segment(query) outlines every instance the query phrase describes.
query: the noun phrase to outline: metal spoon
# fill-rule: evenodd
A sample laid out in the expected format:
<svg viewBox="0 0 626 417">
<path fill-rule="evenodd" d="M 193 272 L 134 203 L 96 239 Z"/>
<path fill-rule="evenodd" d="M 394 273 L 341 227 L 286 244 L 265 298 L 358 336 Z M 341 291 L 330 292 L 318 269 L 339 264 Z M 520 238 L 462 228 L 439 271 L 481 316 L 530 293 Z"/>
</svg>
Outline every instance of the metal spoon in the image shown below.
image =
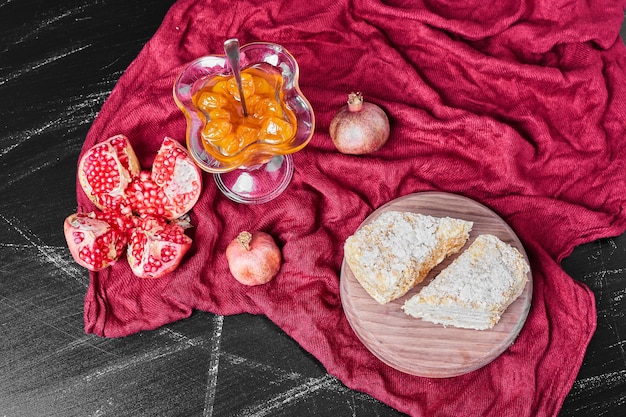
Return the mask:
<svg viewBox="0 0 626 417">
<path fill-rule="evenodd" d="M 248 116 L 247 108 L 243 91 L 241 75 L 240 70 L 240 59 L 239 42 L 237 38 L 232 38 L 224 41 L 224 49 L 235 78 L 238 89 L 244 117 Z"/>
</svg>

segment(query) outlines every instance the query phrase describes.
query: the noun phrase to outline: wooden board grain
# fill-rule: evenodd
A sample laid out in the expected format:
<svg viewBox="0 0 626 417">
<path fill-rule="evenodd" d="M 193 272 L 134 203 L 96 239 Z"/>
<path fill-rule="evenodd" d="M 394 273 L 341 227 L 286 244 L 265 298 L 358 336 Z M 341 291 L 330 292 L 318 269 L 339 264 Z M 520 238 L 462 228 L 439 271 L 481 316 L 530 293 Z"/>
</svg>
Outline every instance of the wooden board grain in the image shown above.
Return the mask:
<svg viewBox="0 0 626 417">
<path fill-rule="evenodd" d="M 532 275 L 530 271 L 528 283 L 520 297 L 506 310 L 498 324 L 491 329 L 482 331 L 441 326 L 408 316 L 400 309 L 405 301 L 416 293 L 463 251 L 451 256 L 430 272 L 424 281 L 404 296 L 385 305 L 378 304 L 363 288 L 356 279 L 344 260 L 342 265 L 340 287 L 342 303 L 347 318 L 354 331 L 367 348 L 382 361 L 396 369 L 412 375 L 437 378 L 452 377 L 467 373 L 482 367 L 497 358 L 515 339 L 523 326 L 530 308 L 532 295 Z M 384 212 L 393 210 L 418 213 L 441 217 L 447 216 L 473 221 L 474 225 L 464 249 L 468 247 L 478 235 L 487 233 L 495 235 L 518 249 L 528 262 L 528 257 L 518 237 L 505 221 L 490 209 L 471 199 L 453 194 L 437 192 L 422 192 L 401 197 L 382 206 L 365 219 L 361 226 L 370 223 Z"/>
</svg>

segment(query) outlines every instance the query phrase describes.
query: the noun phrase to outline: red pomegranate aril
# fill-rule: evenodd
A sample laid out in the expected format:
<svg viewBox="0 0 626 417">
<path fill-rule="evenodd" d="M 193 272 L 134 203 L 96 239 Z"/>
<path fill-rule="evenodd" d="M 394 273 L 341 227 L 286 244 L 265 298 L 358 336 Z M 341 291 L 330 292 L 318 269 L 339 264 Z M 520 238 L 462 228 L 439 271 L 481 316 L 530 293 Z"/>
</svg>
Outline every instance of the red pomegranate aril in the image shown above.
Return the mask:
<svg viewBox="0 0 626 417">
<path fill-rule="evenodd" d="M 168 262 L 173 259 L 175 258 L 177 252 L 175 248 L 171 246 L 164 246 L 161 251 L 161 258 L 164 262 Z"/>
<path fill-rule="evenodd" d="M 152 275 L 156 273 L 162 266 L 162 265 L 158 260 L 151 256 L 150 258 L 149 256 L 149 262 L 143 266 L 144 270 L 145 273 L 148 274 Z"/>
<path fill-rule="evenodd" d="M 73 232 L 73 239 L 75 244 L 79 244 L 84 240 L 85 236 L 83 232 Z"/>
<path fill-rule="evenodd" d="M 87 168 L 85 173 L 88 181 L 92 186 L 94 193 L 103 193 L 110 192 L 120 180 L 119 172 L 115 171 L 116 165 L 117 165 L 115 161 L 107 155 L 103 154 L 95 154 L 94 157 L 90 158 L 90 162 L 95 164 L 99 163 L 103 163 L 107 165 L 109 169 L 104 169 L 98 165 L 94 165 Z"/>
<path fill-rule="evenodd" d="M 111 138 L 111 143 L 117 151 L 120 163 L 128 170 L 132 170 L 131 163 L 131 157 L 127 151 L 127 139 L 120 135 Z"/>
</svg>

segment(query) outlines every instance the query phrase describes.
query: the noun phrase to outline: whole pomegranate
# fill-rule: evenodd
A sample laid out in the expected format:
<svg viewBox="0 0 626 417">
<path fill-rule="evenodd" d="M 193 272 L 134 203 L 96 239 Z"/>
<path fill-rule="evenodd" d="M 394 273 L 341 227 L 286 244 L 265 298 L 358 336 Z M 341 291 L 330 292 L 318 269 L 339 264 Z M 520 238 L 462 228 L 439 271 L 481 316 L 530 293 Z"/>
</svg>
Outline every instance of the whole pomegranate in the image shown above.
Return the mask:
<svg viewBox="0 0 626 417">
<path fill-rule="evenodd" d="M 226 250 L 226 256 L 231 274 L 235 277 L 236 280 L 245 285 L 251 286 L 263 284 L 272 280 L 278 272 L 280 268 L 282 259 L 280 250 L 271 235 L 264 232 L 258 231 L 251 233 L 243 230 L 229 245 Z"/>
<path fill-rule="evenodd" d="M 345 154 L 350 154 L 357 155 L 370 153 L 377 150 L 385 144 L 389 137 L 390 131 L 389 119 L 383 110 L 375 104 L 369 102 L 365 102 L 362 94 L 359 92 L 350 94 L 346 105 L 340 108 L 331 121 L 329 128 L 329 133 L 334 144 L 339 151 Z"/>
<path fill-rule="evenodd" d="M 79 183 L 89 198 L 102 212 L 71 214 L 64 223 L 64 230 L 68 246 L 75 260 L 81 265 L 92 271 L 100 270 L 117 261 L 129 244 L 130 248 L 127 252 L 127 257 L 133 271 L 137 276 L 155 278 L 162 276 L 176 268 L 191 245 L 191 239 L 185 235 L 185 228 L 179 219 L 192 208 L 200 196 L 202 185 L 202 174 L 184 147 L 173 139 L 166 137 L 159 150 L 150 171 L 141 171 L 136 155 L 125 135 L 117 135 L 88 149 L 79 161 L 78 172 Z"/>
</svg>

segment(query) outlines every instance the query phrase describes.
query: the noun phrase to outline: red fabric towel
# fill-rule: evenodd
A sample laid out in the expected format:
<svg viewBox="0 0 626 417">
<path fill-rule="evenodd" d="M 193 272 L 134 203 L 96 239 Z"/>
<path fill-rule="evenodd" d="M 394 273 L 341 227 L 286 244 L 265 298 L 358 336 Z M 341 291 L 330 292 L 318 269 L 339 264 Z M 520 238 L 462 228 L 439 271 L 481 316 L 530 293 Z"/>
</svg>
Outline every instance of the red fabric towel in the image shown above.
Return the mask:
<svg viewBox="0 0 626 417">
<path fill-rule="evenodd" d="M 309 146 L 295 155 L 296 173 L 286 192 L 274 201 L 258 206 L 238 205 L 218 193 L 210 175 L 205 175 L 205 189 L 191 216 L 195 226 L 194 245 L 184 262 L 172 275 L 158 281 L 134 278 L 125 260 L 92 276 L 85 303 L 85 331 L 108 337 L 120 337 L 182 319 L 196 309 L 227 315 L 247 312 L 266 315 L 349 387 L 365 392 L 412 416 L 555 416 L 575 378 L 595 325 L 594 298 L 588 289 L 568 277 L 558 264 L 576 245 L 623 232 L 626 227 L 625 199 L 626 139 L 626 51 L 618 33 L 624 10 L 624 1 L 547 0 L 543 1 L 379 1 L 371 0 L 269 1 L 181 0 L 172 7 L 158 31 L 121 78 L 90 130 L 83 150 L 119 132 L 129 137 L 144 167 L 149 167 L 164 135 L 184 141 L 185 120 L 172 99 L 172 83 L 186 63 L 199 56 L 221 52 L 224 39 L 237 36 L 242 44 L 258 40 L 281 43 L 298 59 L 301 70 L 301 88 L 316 110 L 317 130 Z M 399 196 L 426 190 L 440 190 L 468 196 L 492 208 L 514 228 L 528 251 L 534 276 L 533 304 L 527 322 L 515 343 L 492 363 L 467 375 L 446 379 L 412 377 L 388 367 L 371 355 L 354 335 L 342 312 L 338 287 L 343 242 L 374 209 Z M 355 89 L 386 110 L 392 122 L 391 140 L 378 152 L 362 157 L 341 155 L 334 149 L 327 132 L 332 115 Z M 280 274 L 269 285 L 247 288 L 230 278 L 223 253 L 227 244 L 242 229 L 261 229 L 275 236 L 285 258 Z M 86 211 L 94 208 L 77 186 L 79 208 Z"/>
</svg>

